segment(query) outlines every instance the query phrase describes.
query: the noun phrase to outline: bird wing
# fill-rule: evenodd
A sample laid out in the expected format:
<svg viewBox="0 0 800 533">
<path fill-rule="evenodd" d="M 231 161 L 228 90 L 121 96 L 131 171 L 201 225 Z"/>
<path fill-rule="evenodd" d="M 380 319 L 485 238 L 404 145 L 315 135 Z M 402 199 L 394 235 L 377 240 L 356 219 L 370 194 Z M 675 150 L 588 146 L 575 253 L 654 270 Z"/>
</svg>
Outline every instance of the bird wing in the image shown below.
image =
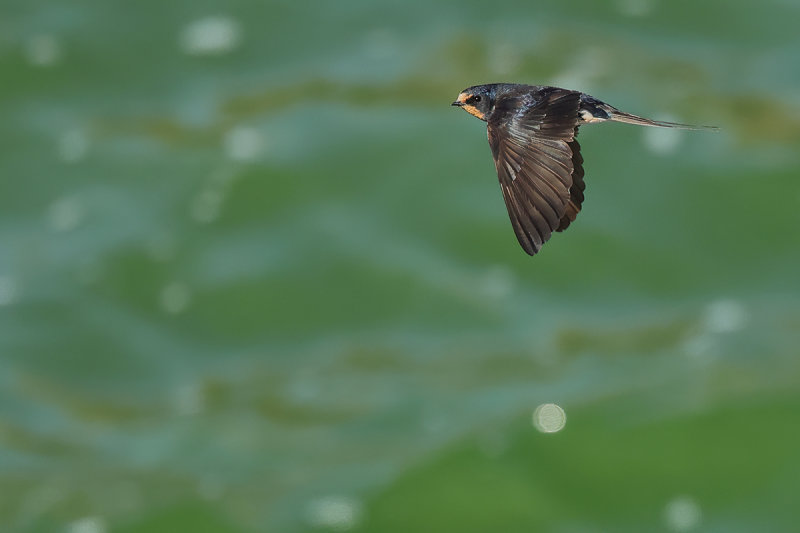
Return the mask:
<svg viewBox="0 0 800 533">
<path fill-rule="evenodd" d="M 534 255 L 550 237 L 553 231 L 565 229 L 576 216 L 583 198 L 583 174 L 580 147 L 575 138 L 579 118 L 580 93 L 556 88 L 544 88 L 531 98 L 530 94 L 499 100 L 488 123 L 488 135 L 503 195 L 513 228 L 520 244 L 529 255 Z"/>
<path fill-rule="evenodd" d="M 572 154 L 573 171 L 572 173 L 573 183 L 569 190 L 570 198 L 563 216 L 560 221 L 557 231 L 564 231 L 575 219 L 580 211 L 584 197 L 585 184 L 584 179 L 583 158 L 580 152 L 580 145 L 575 137 L 569 144 Z M 574 134 L 577 138 L 577 127 Z"/>
</svg>

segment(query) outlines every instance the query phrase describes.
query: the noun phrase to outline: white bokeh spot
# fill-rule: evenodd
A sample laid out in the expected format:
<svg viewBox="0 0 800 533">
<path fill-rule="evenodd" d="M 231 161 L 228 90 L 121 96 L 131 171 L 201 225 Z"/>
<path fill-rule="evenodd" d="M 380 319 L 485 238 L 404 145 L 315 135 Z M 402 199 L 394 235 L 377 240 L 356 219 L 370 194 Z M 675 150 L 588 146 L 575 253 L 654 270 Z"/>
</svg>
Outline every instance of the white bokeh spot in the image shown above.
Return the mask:
<svg viewBox="0 0 800 533">
<path fill-rule="evenodd" d="M 736 331 L 742 329 L 747 323 L 749 316 L 747 309 L 739 302 L 729 299 L 722 299 L 713 302 L 706 307 L 704 321 L 705 328 L 709 331 L 715 333 L 726 333 Z"/>
<path fill-rule="evenodd" d="M 0 275 L 0 306 L 5 306 L 13 304 L 17 297 L 18 289 L 16 281 L 10 275 Z"/>
<path fill-rule="evenodd" d="M 60 159 L 67 163 L 75 163 L 85 158 L 89 150 L 90 144 L 89 138 L 83 130 L 75 128 L 64 132 L 57 140 L 57 152 Z"/>
<path fill-rule="evenodd" d="M 638 18 L 639 17 L 646 17 L 652 13 L 656 6 L 656 0 L 617 0 L 616 5 L 621 14 L 630 17 Z"/>
<path fill-rule="evenodd" d="M 532 419 L 532 423 L 537 430 L 544 433 L 554 433 L 563 429 L 566 423 L 566 413 L 561 407 L 553 403 L 546 403 L 538 406 L 534 411 Z"/>
<path fill-rule="evenodd" d="M 168 313 L 173 314 L 179 314 L 186 310 L 191 300 L 191 292 L 185 283 L 178 282 L 172 282 L 164 287 L 161 291 L 160 296 L 160 302 L 162 309 Z"/>
<path fill-rule="evenodd" d="M 353 528 L 359 522 L 362 512 L 362 506 L 360 502 L 350 497 L 342 496 L 327 496 L 311 501 L 307 508 L 307 518 L 310 525 L 314 527 L 327 528 L 337 531 L 347 531 Z"/>
<path fill-rule="evenodd" d="M 647 149 L 652 153 L 663 156 L 669 155 L 676 152 L 681 143 L 683 134 L 681 130 L 673 128 L 651 127 L 644 127 L 642 130 L 643 141 Z M 657 120 L 674 121 L 671 116 L 666 118 L 660 118 Z"/>
<path fill-rule="evenodd" d="M 81 222 L 84 217 L 84 208 L 76 198 L 69 196 L 64 196 L 54 201 L 49 207 L 47 213 L 47 217 L 50 227 L 57 232 L 67 232 L 75 229 Z"/>
<path fill-rule="evenodd" d="M 68 533 L 105 533 L 107 530 L 104 520 L 97 516 L 88 516 L 74 521 L 68 525 L 67 529 Z"/>
<path fill-rule="evenodd" d="M 24 52 L 29 64 L 39 67 L 47 67 L 55 64 L 62 58 L 62 49 L 61 45 L 55 36 L 47 34 L 39 34 L 28 39 L 24 46 Z"/>
<path fill-rule="evenodd" d="M 690 531 L 696 528 L 700 523 L 702 516 L 701 509 L 694 499 L 687 496 L 679 496 L 668 502 L 664 510 L 664 519 L 668 528 L 673 531 L 681 533 Z"/>
<path fill-rule="evenodd" d="M 263 136 L 260 131 L 251 127 L 239 126 L 228 131 L 224 138 L 224 149 L 227 156 L 234 161 L 250 161 L 256 159 L 261 153 L 264 146 L 264 141 Z"/>
<path fill-rule="evenodd" d="M 179 38 L 181 49 L 188 55 L 220 55 L 231 52 L 240 44 L 242 36 L 240 25 L 235 19 L 225 16 L 210 16 L 190 22 L 182 31 Z"/>
</svg>

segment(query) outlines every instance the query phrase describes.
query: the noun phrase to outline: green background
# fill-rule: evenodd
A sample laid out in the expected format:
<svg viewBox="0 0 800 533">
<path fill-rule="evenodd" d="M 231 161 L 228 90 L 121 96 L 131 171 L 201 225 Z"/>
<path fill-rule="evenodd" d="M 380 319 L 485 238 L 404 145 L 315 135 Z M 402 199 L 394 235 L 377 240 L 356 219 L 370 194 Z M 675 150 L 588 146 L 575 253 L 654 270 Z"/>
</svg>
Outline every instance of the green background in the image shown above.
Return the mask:
<svg viewBox="0 0 800 533">
<path fill-rule="evenodd" d="M 797 531 L 800 448 L 800 235 L 800 80 L 797 2 L 619 0 L 615 2 L 376 2 L 40 1 L 2 0 L 0 12 L 0 526 L 9 532 L 520 532 Z M 521 252 L 507 218 L 482 123 L 448 105 L 468 85 L 497 81 L 550 84 L 581 90 L 627 111 L 654 118 L 721 126 L 721 133 L 653 130 L 607 123 L 581 129 L 587 188 L 584 211 L 533 259 Z M 568 415 L 564 430 L 545 435 L 531 425 L 532 412 L 541 403 L 557 403 Z"/>
</svg>

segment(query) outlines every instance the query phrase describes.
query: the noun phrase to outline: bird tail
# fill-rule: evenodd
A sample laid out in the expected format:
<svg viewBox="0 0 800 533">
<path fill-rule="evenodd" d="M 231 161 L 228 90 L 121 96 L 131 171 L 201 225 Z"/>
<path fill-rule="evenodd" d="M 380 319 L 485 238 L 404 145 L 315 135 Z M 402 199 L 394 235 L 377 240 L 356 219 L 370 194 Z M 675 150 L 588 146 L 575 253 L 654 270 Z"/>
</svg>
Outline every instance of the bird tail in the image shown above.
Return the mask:
<svg viewBox="0 0 800 533">
<path fill-rule="evenodd" d="M 669 128 L 676 128 L 688 130 L 701 130 L 720 131 L 717 126 L 694 125 L 664 121 L 652 120 L 628 113 L 620 111 L 615 108 L 609 106 L 605 110 L 609 116 L 609 120 L 623 123 L 646 126 Z"/>
</svg>

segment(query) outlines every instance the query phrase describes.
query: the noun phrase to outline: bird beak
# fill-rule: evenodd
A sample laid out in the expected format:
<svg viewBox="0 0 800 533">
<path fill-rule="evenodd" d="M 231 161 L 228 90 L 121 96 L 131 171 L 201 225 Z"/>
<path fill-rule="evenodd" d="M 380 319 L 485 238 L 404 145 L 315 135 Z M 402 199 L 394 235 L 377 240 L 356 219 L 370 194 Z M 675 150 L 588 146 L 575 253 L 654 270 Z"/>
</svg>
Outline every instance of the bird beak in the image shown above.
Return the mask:
<svg viewBox="0 0 800 533">
<path fill-rule="evenodd" d="M 465 104 L 464 103 L 459 101 L 455 101 L 450 105 L 453 106 L 461 107 Z"/>
</svg>

